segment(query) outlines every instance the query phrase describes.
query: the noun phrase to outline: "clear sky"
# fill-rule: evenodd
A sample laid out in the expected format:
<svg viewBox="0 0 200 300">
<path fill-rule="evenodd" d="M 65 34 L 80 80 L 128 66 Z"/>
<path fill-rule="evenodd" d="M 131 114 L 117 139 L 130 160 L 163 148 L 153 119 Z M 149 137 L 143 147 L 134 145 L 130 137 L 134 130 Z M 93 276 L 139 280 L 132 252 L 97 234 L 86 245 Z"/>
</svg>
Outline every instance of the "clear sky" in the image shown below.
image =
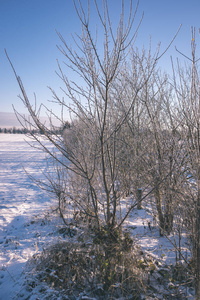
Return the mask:
<svg viewBox="0 0 200 300">
<path fill-rule="evenodd" d="M 12 103 L 16 107 L 19 112 L 25 113 L 25 110 L 17 96 L 20 91 L 13 73 L 4 52 L 5 47 L 10 58 L 22 80 L 29 97 L 34 101 L 33 93 L 36 93 L 38 103 L 42 102 L 47 103 L 47 99 L 51 100 L 51 94 L 47 87 L 50 86 L 57 91 L 61 84 L 60 80 L 54 72 L 58 69 L 56 61 L 58 58 L 61 63 L 64 58 L 55 45 L 61 44 L 55 30 L 59 31 L 64 37 L 67 42 L 73 46 L 73 41 L 71 37 L 71 33 L 81 33 L 80 23 L 74 9 L 72 0 L 0 0 L 0 112 L 12 112 Z M 174 49 L 175 46 L 187 55 L 190 55 L 191 26 L 196 27 L 197 31 L 200 26 L 200 0 L 140 0 L 140 2 L 135 27 L 144 11 L 144 18 L 140 28 L 136 43 L 140 48 L 143 44 L 148 49 L 150 35 L 152 39 L 153 50 L 157 44 L 161 41 L 161 51 L 167 47 L 181 23 L 183 25 L 175 41 L 166 54 L 160 61 L 163 70 L 170 70 L 170 55 L 175 58 L 179 55 Z M 111 13 L 111 18 L 115 22 L 119 16 L 119 9 L 120 0 L 108 0 Z M 197 33 L 197 54 L 200 58 L 200 37 Z M 95 18 L 91 18 L 92 26 L 95 26 Z M 88 0 L 82 0 L 83 4 Z M 133 0 L 134 6 L 137 1 Z M 100 4 L 101 0 L 97 0 Z M 125 4 L 129 1 L 125 0 Z"/>
</svg>

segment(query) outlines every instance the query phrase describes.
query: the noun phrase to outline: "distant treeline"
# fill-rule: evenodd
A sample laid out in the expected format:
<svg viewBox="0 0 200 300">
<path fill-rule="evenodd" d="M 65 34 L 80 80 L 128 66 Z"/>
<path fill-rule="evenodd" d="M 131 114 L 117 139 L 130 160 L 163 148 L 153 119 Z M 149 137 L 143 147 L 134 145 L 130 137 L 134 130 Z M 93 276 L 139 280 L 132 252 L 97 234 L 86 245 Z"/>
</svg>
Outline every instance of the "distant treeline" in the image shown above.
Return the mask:
<svg viewBox="0 0 200 300">
<path fill-rule="evenodd" d="M 21 134 L 32 133 L 36 133 L 39 131 L 32 129 L 34 130 L 28 130 L 25 128 L 18 128 L 12 127 L 14 128 L 0 128 L 0 133 L 9 134 Z"/>
<path fill-rule="evenodd" d="M 15 127 L 11 128 L 0 128 L 0 135 L 1 133 L 8 134 L 25 134 L 29 133 L 34 134 L 42 134 L 44 133 L 43 130 L 39 130 L 33 129 L 29 130 L 26 128 L 18 128 Z M 67 122 L 62 127 L 51 129 L 48 131 L 52 134 L 62 134 L 63 130 L 67 128 L 70 128 L 70 124 L 71 123 Z"/>
</svg>

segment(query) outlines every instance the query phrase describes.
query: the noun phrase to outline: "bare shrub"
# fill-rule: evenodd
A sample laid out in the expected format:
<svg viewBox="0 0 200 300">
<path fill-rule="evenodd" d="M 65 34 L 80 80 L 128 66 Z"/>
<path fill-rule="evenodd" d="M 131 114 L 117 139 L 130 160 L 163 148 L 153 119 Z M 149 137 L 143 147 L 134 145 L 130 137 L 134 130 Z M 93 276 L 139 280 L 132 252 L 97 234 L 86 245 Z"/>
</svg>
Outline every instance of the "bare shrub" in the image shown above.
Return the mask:
<svg viewBox="0 0 200 300">
<path fill-rule="evenodd" d="M 84 292 L 91 297 L 98 297 L 98 299 L 113 299 L 117 297 L 127 297 L 131 295 L 135 299 L 141 299 L 140 295 L 144 289 L 145 276 L 138 259 L 139 250 L 133 246 L 133 241 L 127 236 L 120 237 L 118 236 L 113 237 L 112 242 L 104 229 L 102 232 L 97 235 L 90 233 L 90 237 L 93 237 L 93 240 L 88 241 L 80 235 L 79 242 L 64 242 L 56 244 L 48 248 L 37 257 L 34 262 L 36 265 L 35 269 L 38 279 L 45 282 L 52 287 L 61 291 L 71 299 L 75 299 L 79 294 Z M 106 255 L 109 247 L 109 257 Z M 105 248 L 107 249 L 105 253 Z"/>
</svg>

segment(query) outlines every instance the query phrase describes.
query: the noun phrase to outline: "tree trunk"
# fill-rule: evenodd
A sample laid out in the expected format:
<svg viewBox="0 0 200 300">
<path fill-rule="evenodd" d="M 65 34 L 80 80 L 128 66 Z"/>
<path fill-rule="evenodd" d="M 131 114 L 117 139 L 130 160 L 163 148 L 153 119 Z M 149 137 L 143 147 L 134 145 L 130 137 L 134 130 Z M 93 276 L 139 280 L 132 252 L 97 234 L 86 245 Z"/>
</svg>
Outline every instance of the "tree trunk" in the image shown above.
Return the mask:
<svg viewBox="0 0 200 300">
<path fill-rule="evenodd" d="M 137 209 L 142 209 L 142 200 L 141 202 L 142 196 L 142 189 L 138 188 L 137 191 Z"/>
<path fill-rule="evenodd" d="M 166 234 L 170 234 L 173 228 L 173 210 L 172 195 L 170 194 L 166 200 L 166 205 L 165 210 L 164 221 L 165 225 L 164 223 L 165 231 L 168 233 Z"/>
<path fill-rule="evenodd" d="M 196 299 L 200 300 L 200 164 L 198 167 L 198 190 L 197 207 L 196 225 L 196 262 L 196 280 L 195 293 Z"/>
<path fill-rule="evenodd" d="M 159 220 L 159 224 L 160 236 L 163 236 L 163 231 L 165 230 L 165 226 L 164 217 L 162 211 L 162 202 L 161 195 L 160 191 L 159 186 L 154 190 L 154 193 L 156 204 L 157 211 Z"/>
</svg>

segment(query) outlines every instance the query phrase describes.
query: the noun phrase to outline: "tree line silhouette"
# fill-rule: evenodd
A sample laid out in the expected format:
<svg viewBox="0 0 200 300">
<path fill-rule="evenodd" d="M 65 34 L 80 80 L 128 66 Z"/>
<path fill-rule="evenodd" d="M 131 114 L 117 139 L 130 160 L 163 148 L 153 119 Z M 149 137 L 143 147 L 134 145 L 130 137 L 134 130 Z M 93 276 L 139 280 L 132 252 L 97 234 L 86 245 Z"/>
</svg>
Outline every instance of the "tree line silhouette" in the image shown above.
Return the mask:
<svg viewBox="0 0 200 300">
<path fill-rule="evenodd" d="M 44 134 L 43 130 L 34 129 L 22 128 L 18 128 L 14 127 L 10 128 L 1 128 L 0 126 L 0 134 Z M 62 134 L 63 130 L 67 128 L 70 128 L 70 124 L 71 123 L 67 122 L 63 126 L 51 129 L 49 129 L 49 133 L 54 134 Z"/>
</svg>

